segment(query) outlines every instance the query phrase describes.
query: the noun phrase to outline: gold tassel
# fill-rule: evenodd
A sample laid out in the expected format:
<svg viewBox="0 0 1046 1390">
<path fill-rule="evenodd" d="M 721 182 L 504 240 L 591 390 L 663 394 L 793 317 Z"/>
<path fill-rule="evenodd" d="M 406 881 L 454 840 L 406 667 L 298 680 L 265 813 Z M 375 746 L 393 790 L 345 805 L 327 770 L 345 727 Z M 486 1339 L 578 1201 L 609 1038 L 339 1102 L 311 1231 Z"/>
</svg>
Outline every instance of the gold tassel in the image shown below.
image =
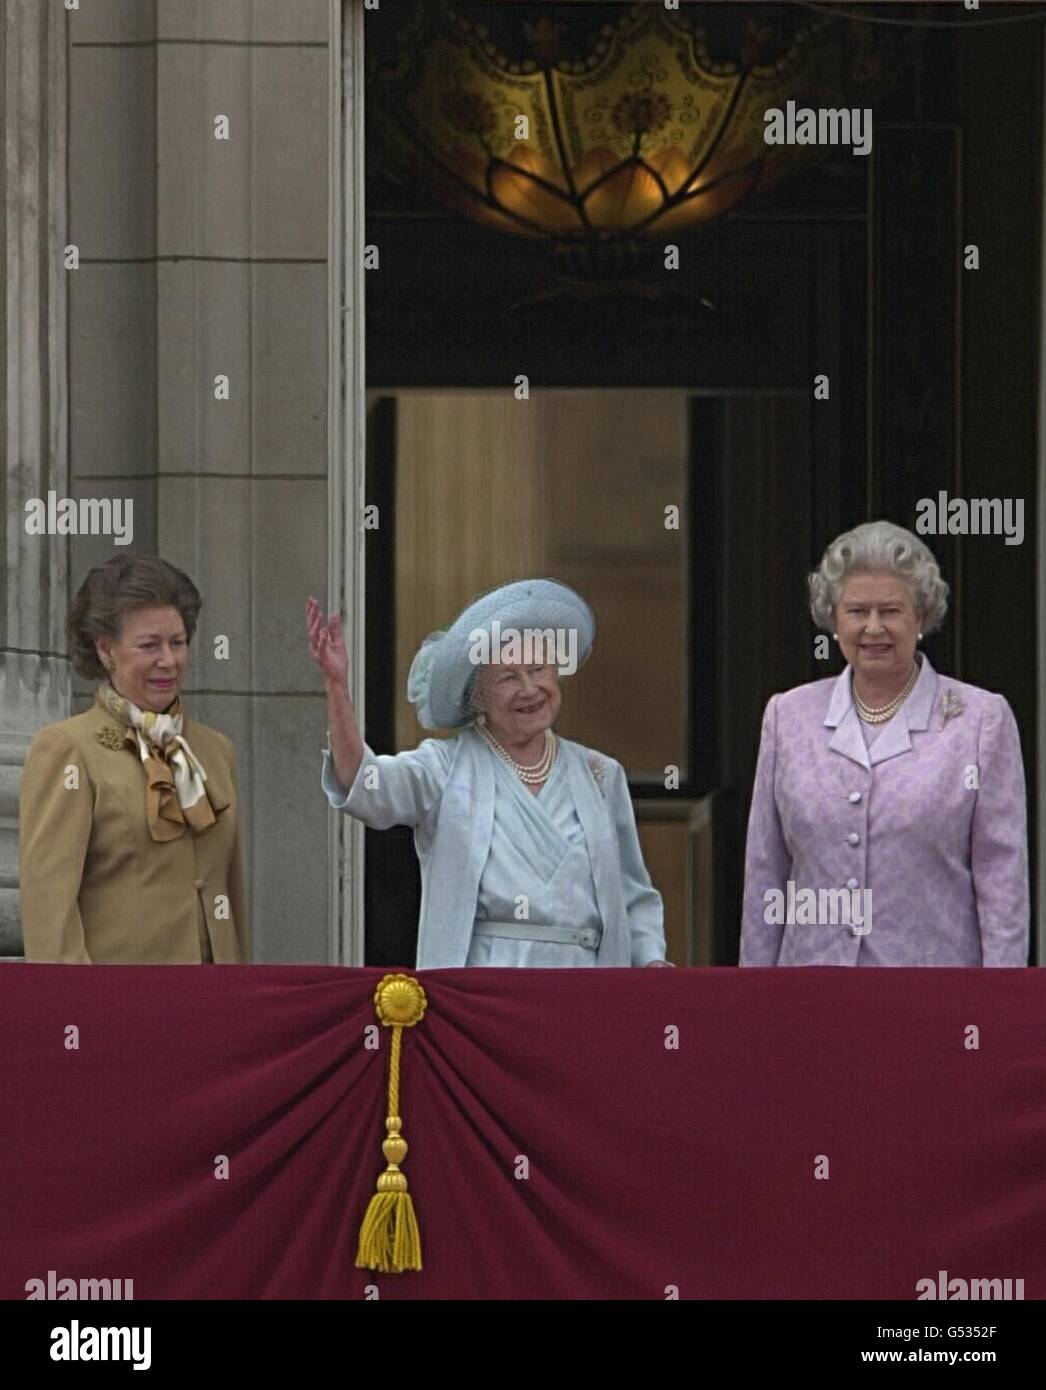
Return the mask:
<svg viewBox="0 0 1046 1390">
<path fill-rule="evenodd" d="M 390 1063 L 386 1127 L 387 1135 L 381 1146 L 388 1166 L 378 1178 L 376 1193 L 371 1198 L 361 1226 L 356 1266 L 388 1273 L 422 1269 L 420 1233 L 406 1178 L 399 1168 L 409 1148 L 401 1134 L 402 1120 L 398 1113 L 402 1029 L 421 1022 L 427 1005 L 426 995 L 420 983 L 414 978 L 399 974 L 384 976 L 375 993 L 375 1011 L 382 1024 L 393 1028 Z"/>
</svg>

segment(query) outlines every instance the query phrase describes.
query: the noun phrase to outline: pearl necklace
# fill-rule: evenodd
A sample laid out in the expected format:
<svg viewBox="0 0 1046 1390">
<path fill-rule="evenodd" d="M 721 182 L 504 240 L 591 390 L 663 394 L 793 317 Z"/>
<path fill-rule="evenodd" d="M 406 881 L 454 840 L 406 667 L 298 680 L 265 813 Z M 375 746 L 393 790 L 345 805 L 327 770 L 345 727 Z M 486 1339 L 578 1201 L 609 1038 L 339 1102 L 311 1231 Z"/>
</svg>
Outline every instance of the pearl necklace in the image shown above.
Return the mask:
<svg viewBox="0 0 1046 1390">
<path fill-rule="evenodd" d="M 478 731 L 494 752 L 526 785 L 538 785 L 546 780 L 558 756 L 558 741 L 548 728 L 545 732 L 545 747 L 541 759 L 533 765 L 523 765 L 511 757 L 483 725 L 476 725 Z"/>
<path fill-rule="evenodd" d="M 879 707 L 870 707 L 861 700 L 854 684 L 852 692 L 854 701 L 861 719 L 865 722 L 875 724 L 886 722 L 895 714 L 911 692 L 916 682 L 920 669 L 918 663 L 913 662 L 912 671 L 905 685 L 896 697 L 887 704 Z"/>
</svg>

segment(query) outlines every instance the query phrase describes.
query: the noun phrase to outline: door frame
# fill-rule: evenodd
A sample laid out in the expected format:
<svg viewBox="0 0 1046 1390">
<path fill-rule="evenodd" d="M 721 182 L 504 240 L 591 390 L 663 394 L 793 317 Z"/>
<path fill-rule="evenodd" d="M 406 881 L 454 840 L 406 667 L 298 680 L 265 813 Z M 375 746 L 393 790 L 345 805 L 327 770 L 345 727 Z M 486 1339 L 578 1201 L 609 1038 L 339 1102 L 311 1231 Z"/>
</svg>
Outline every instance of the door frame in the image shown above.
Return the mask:
<svg viewBox="0 0 1046 1390">
<path fill-rule="evenodd" d="M 349 686 L 360 726 L 364 728 L 365 614 L 363 519 L 366 439 L 364 277 L 365 219 L 364 174 L 364 0 L 329 0 L 328 303 L 328 609 L 343 614 L 350 665 Z M 364 963 L 364 831 L 361 823 L 342 812 L 328 811 L 328 948 L 330 963 L 357 967 Z"/>
</svg>

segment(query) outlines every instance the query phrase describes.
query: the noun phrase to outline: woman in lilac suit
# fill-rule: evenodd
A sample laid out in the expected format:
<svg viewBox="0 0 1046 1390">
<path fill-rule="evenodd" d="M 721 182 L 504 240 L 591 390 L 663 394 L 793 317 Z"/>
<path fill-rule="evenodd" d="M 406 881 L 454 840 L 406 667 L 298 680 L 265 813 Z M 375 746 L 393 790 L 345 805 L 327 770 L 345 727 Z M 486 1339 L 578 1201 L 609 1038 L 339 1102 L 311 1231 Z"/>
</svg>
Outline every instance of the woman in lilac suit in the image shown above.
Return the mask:
<svg viewBox="0 0 1046 1390">
<path fill-rule="evenodd" d="M 945 616 L 948 589 L 928 548 L 912 533 L 883 520 L 861 525 L 833 541 L 809 581 L 813 619 L 834 635 L 848 664 L 842 674 L 774 695 L 765 711 L 748 831 L 740 964 L 744 965 L 1025 966 L 1028 958 L 1029 924 L 1025 786 L 1019 736 L 1013 715 L 1004 697 L 938 674 L 917 645 Z"/>
</svg>

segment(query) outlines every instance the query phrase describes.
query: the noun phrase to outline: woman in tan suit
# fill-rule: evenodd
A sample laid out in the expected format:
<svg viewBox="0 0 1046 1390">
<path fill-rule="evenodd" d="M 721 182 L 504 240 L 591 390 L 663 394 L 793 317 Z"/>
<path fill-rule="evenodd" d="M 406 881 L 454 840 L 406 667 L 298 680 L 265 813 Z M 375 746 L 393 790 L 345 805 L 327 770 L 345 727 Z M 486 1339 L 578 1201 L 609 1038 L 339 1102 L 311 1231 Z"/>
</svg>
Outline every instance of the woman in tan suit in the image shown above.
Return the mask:
<svg viewBox="0 0 1046 1390">
<path fill-rule="evenodd" d="M 100 681 L 94 704 L 88 711 L 40 730 L 29 749 L 22 777 L 20 799 L 20 872 L 21 910 L 26 959 L 33 962 L 177 964 L 247 962 L 250 952 L 240 847 L 238 793 L 233 746 L 225 735 L 186 718 L 179 697 L 202 599 L 188 576 L 159 558 L 117 556 L 91 570 L 67 613 L 66 628 L 72 662 L 82 676 Z"/>
</svg>

